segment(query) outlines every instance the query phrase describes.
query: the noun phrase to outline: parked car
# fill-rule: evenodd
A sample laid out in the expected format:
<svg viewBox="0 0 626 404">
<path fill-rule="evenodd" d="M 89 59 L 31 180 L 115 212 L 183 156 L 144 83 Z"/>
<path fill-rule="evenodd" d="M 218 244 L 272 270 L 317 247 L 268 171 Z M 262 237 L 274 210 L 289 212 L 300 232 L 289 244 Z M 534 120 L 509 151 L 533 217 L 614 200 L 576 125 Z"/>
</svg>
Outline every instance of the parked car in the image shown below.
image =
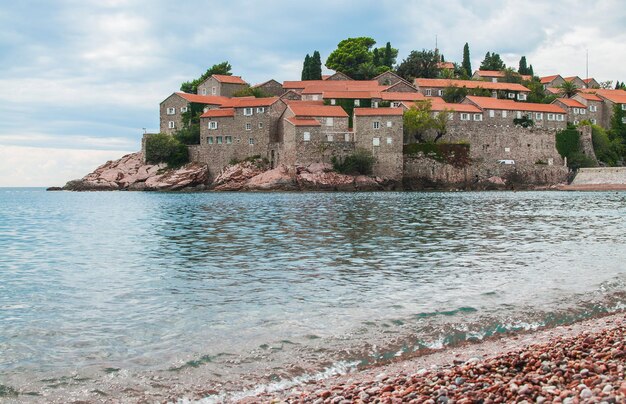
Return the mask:
<svg viewBox="0 0 626 404">
<path fill-rule="evenodd" d="M 515 161 L 514 160 L 502 159 L 504 160 L 500 160 L 496 161 L 500 164 L 509 165 L 514 165 L 515 163 Z"/>
</svg>

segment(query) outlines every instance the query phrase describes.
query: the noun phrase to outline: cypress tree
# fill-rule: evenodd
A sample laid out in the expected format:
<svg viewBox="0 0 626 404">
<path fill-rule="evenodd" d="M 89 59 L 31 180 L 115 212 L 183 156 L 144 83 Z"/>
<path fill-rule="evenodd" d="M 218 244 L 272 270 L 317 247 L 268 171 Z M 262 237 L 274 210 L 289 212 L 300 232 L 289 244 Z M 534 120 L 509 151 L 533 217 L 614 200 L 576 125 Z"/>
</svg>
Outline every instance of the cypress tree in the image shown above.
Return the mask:
<svg viewBox="0 0 626 404">
<path fill-rule="evenodd" d="M 442 63 L 445 62 L 445 59 L 443 54 L 441 54 L 441 61 Z"/>
<path fill-rule="evenodd" d="M 472 69 L 470 59 L 470 55 L 469 46 L 467 42 L 464 46 L 463 53 L 462 69 L 464 70 L 468 77 L 472 77 Z"/>
<path fill-rule="evenodd" d="M 379 53 L 379 52 L 378 48 L 375 48 L 372 53 L 373 59 L 372 58 L 372 63 L 376 66 L 381 66 L 381 56 Z"/>
<path fill-rule="evenodd" d="M 534 72 L 532 64 L 529 67 L 529 76 L 530 74 L 533 78 L 534 76 Z"/>
<path fill-rule="evenodd" d="M 391 70 L 393 67 L 393 62 L 394 56 L 393 58 L 393 53 L 390 42 L 387 42 L 385 48 L 383 60 L 383 65 L 389 67 Z"/>
<path fill-rule="evenodd" d="M 311 58 L 308 53 L 305 58 L 303 63 L 303 67 L 302 71 L 301 78 L 302 81 L 306 80 L 310 80 L 310 72 Z"/>
<path fill-rule="evenodd" d="M 522 75 L 527 75 L 529 71 L 527 64 L 527 62 L 525 56 L 522 56 L 519 62 L 519 64 L 518 73 Z"/>
<path fill-rule="evenodd" d="M 321 80 L 322 78 L 321 59 L 320 53 L 316 50 L 314 52 L 310 62 L 309 79 L 312 80 Z"/>
<path fill-rule="evenodd" d="M 621 82 L 617 81 L 616 82 L 615 88 L 616 90 L 621 88 L 620 83 Z"/>
</svg>

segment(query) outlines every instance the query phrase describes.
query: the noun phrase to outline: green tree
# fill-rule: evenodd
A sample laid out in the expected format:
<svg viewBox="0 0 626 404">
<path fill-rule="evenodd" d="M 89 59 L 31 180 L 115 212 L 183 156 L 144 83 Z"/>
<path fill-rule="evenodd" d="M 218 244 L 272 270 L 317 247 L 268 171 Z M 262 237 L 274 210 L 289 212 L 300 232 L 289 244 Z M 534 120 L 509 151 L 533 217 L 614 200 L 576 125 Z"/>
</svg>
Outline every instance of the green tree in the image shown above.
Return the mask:
<svg viewBox="0 0 626 404">
<path fill-rule="evenodd" d="M 532 64 L 529 67 L 528 74 L 532 77 L 534 77 L 534 70 Z"/>
<path fill-rule="evenodd" d="M 310 80 L 321 80 L 322 78 L 322 68 L 321 57 L 319 51 L 315 50 L 312 57 L 311 56 L 310 75 Z"/>
<path fill-rule="evenodd" d="M 214 74 L 225 75 L 232 75 L 231 71 L 232 67 L 227 61 L 214 65 L 198 78 L 194 80 L 181 83 L 180 91 L 188 93 L 197 94 L 197 87 L 212 75 Z"/>
<path fill-rule="evenodd" d="M 307 53 L 302 64 L 302 74 L 301 79 L 302 81 L 306 80 L 310 80 L 311 74 L 311 56 Z"/>
<path fill-rule="evenodd" d="M 254 87 L 253 87 L 248 86 L 244 88 L 239 90 L 234 93 L 233 92 L 233 97 L 249 97 L 251 96 L 257 98 L 265 98 L 270 96 L 261 90 L 261 89 Z"/>
<path fill-rule="evenodd" d="M 146 154 L 146 162 L 152 164 L 167 163 L 168 167 L 173 168 L 181 166 L 185 164 L 189 161 L 188 150 L 187 146 L 183 144 L 174 137 L 163 133 L 159 133 L 147 137 L 145 146 Z"/>
<path fill-rule="evenodd" d="M 521 75 L 529 75 L 530 73 L 530 69 L 529 69 L 527 64 L 526 57 L 524 56 L 522 56 L 519 62 L 518 73 Z"/>
<path fill-rule="evenodd" d="M 467 76 L 467 77 L 471 77 L 473 73 L 472 70 L 470 58 L 470 54 L 469 47 L 468 43 L 466 42 L 464 46 L 463 51 L 462 68 Z"/>
<path fill-rule="evenodd" d="M 382 65 L 381 54 L 380 56 L 379 48 L 374 48 L 372 52 L 373 59 L 372 62 L 375 66 L 379 66 Z"/>
<path fill-rule="evenodd" d="M 559 89 L 559 93 L 562 97 L 569 98 L 570 98 L 575 95 L 578 89 L 577 85 L 572 81 L 564 81 L 562 84 L 557 87 Z"/>
<path fill-rule="evenodd" d="M 411 143 L 414 141 L 423 142 L 425 133 L 433 127 L 433 119 L 431 115 L 431 101 L 429 100 L 417 102 L 406 111 L 404 113 L 403 117 L 404 143 Z"/>
<path fill-rule="evenodd" d="M 397 69 L 397 74 L 411 83 L 414 78 L 438 78 L 440 69 L 439 66 L 439 60 L 438 51 L 425 50 L 419 51 L 412 51 L 406 59 L 401 62 Z"/>
<path fill-rule="evenodd" d="M 613 139 L 618 139 L 621 143 L 626 145 L 626 124 L 625 120 L 626 112 L 622 108 L 621 104 L 614 104 L 613 111 L 610 123 L 610 129 L 609 133 Z"/>
<path fill-rule="evenodd" d="M 522 78 L 520 74 L 511 68 L 505 68 L 504 71 L 504 82 L 511 83 L 520 83 L 522 82 Z"/>
<path fill-rule="evenodd" d="M 371 50 L 372 46 L 376 43 L 374 39 L 367 37 L 360 37 L 356 38 L 349 38 L 341 41 L 333 52 L 328 57 L 325 64 L 327 68 L 343 73 L 355 79 L 365 79 L 370 77 L 363 77 L 359 71 L 361 65 L 368 63 L 373 63 L 373 54 Z"/>
<path fill-rule="evenodd" d="M 489 70 L 498 71 L 502 70 L 506 67 L 499 54 L 487 52 L 484 59 L 481 64 L 480 70 Z"/>
<path fill-rule="evenodd" d="M 444 90 L 442 98 L 448 103 L 459 103 L 468 95 L 468 91 L 465 86 L 461 87 L 454 85 L 449 86 Z"/>
<path fill-rule="evenodd" d="M 601 127 L 597 125 L 591 125 L 592 129 L 592 139 L 594 151 L 598 160 L 609 166 L 616 166 L 620 160 L 622 145 L 618 138 L 611 140 L 608 133 Z"/>
<path fill-rule="evenodd" d="M 448 116 L 452 111 L 444 108 L 443 110 L 438 112 L 432 119 L 431 126 L 434 130 L 436 134 L 434 141 L 436 143 L 440 139 L 447 134 L 449 118 Z"/>
<path fill-rule="evenodd" d="M 392 48 L 390 42 L 387 42 L 385 47 L 383 61 L 382 65 L 386 66 L 390 69 L 392 69 L 394 64 L 395 64 L 398 52 L 398 49 L 396 49 Z"/>
</svg>

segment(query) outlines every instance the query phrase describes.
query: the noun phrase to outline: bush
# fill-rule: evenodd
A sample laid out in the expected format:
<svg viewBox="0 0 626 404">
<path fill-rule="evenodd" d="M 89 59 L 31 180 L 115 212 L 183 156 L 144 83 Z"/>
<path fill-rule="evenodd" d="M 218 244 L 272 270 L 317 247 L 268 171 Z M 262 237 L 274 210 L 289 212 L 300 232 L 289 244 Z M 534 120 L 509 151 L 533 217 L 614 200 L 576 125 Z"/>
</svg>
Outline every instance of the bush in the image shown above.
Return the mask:
<svg viewBox="0 0 626 404">
<path fill-rule="evenodd" d="M 514 118 L 513 122 L 515 126 L 516 125 L 520 125 L 525 128 L 532 127 L 534 126 L 534 121 L 530 118 L 528 116 L 524 116 L 521 118 Z"/>
<path fill-rule="evenodd" d="M 592 125 L 592 142 L 595 153 L 598 160 L 609 166 L 616 166 L 620 159 L 620 154 L 621 146 L 619 140 L 610 140 L 608 133 L 601 127 L 597 125 Z"/>
<path fill-rule="evenodd" d="M 200 144 L 200 127 L 199 123 L 194 123 L 175 132 L 173 136 L 181 143 L 187 145 L 195 145 Z"/>
<path fill-rule="evenodd" d="M 592 159 L 581 152 L 575 152 L 568 156 L 568 167 L 574 170 L 576 170 L 579 168 L 593 167 L 597 166 L 596 162 Z"/>
<path fill-rule="evenodd" d="M 149 136 L 146 140 L 145 151 L 146 149 L 146 162 L 152 164 L 167 163 L 168 167 L 172 168 L 179 167 L 189 162 L 188 148 L 176 138 L 166 134 L 161 133 Z"/>
<path fill-rule="evenodd" d="M 356 150 L 353 154 L 349 155 L 342 159 L 338 159 L 333 156 L 331 160 L 333 165 L 334 170 L 340 173 L 345 174 L 355 175 L 359 174 L 364 175 L 371 175 L 375 159 L 369 151 L 362 149 Z"/>
<path fill-rule="evenodd" d="M 567 157 L 569 161 L 571 155 L 581 151 L 580 144 L 580 134 L 578 130 L 574 127 L 568 126 L 568 128 L 557 132 L 556 137 L 556 146 L 557 150 L 562 157 Z"/>
</svg>

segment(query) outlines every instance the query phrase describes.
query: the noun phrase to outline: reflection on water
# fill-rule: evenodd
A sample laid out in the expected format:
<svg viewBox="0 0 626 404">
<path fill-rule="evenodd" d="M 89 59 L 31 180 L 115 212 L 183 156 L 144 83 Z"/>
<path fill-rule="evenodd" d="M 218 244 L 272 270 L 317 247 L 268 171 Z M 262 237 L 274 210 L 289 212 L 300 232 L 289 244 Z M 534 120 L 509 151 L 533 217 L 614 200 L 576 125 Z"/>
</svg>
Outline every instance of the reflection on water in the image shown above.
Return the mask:
<svg viewBox="0 0 626 404">
<path fill-rule="evenodd" d="M 0 375 L 88 368 L 109 369 L 177 369 L 189 367 L 231 366 L 234 373 L 247 371 L 266 362 L 280 368 L 297 355 L 300 361 L 318 365 L 339 359 L 370 359 L 401 346 L 406 351 L 434 343 L 461 331 L 467 339 L 486 330 L 549 322 L 550 316 L 561 319 L 621 307 L 624 289 L 626 252 L 623 243 L 626 193 L 323 193 L 284 194 L 46 193 L 40 190 L 3 189 L 0 198 Z"/>
</svg>

